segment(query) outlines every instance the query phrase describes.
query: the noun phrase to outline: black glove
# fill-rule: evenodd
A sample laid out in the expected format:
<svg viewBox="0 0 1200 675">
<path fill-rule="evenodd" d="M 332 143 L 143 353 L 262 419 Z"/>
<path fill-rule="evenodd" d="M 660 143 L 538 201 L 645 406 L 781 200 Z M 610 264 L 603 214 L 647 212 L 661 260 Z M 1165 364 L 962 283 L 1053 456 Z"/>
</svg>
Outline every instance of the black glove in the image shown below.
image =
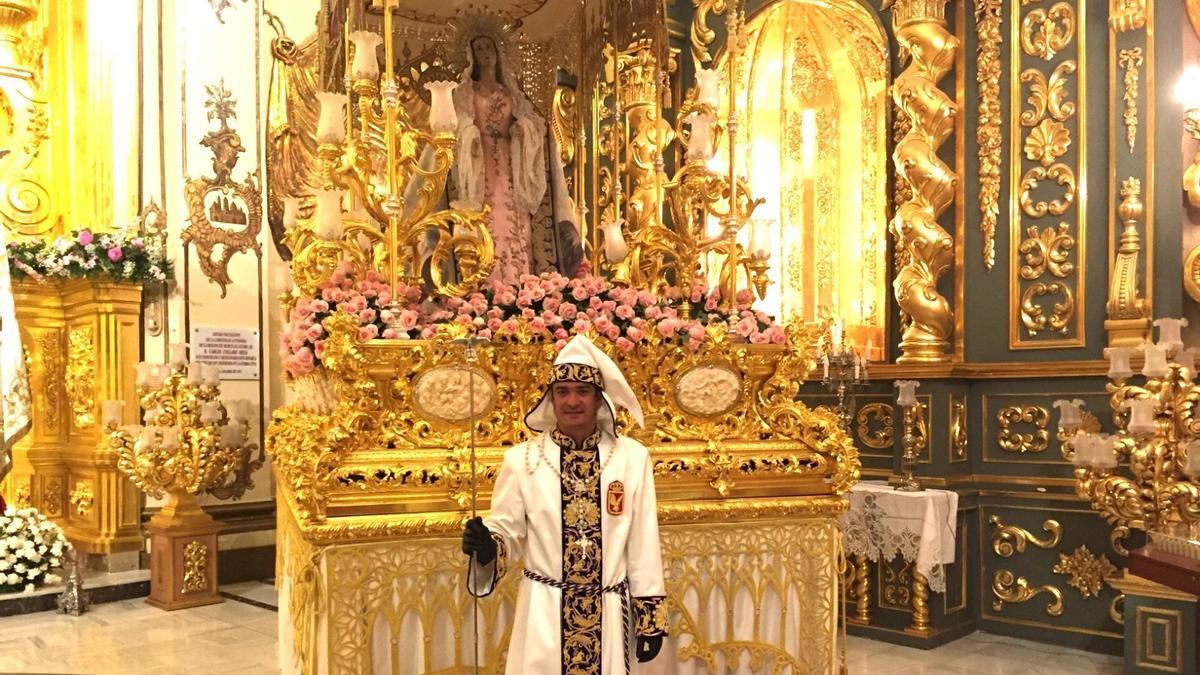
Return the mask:
<svg viewBox="0 0 1200 675">
<path fill-rule="evenodd" d="M 462 545 L 462 550 L 464 554 L 475 557 L 479 564 L 486 565 L 490 563 L 497 557 L 497 544 L 491 537 L 490 532 L 479 516 L 467 521 L 463 534 Z"/>
<path fill-rule="evenodd" d="M 654 659 L 658 654 L 662 647 L 663 639 L 662 635 L 647 637 L 638 636 L 636 647 L 636 658 L 639 663 L 645 663 Z"/>
</svg>

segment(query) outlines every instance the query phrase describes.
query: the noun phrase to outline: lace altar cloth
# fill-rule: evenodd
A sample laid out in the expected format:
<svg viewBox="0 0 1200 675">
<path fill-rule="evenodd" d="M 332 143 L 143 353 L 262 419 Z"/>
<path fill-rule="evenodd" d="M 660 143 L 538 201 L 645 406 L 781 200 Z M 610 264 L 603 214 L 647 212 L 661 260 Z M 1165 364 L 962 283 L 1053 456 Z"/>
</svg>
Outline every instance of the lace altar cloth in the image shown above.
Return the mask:
<svg viewBox="0 0 1200 675">
<path fill-rule="evenodd" d="M 899 492 L 882 482 L 860 482 L 849 492 L 850 508 L 840 519 L 847 555 L 866 555 L 871 561 L 892 560 L 898 553 L 905 561 L 915 562 L 915 569 L 927 578 L 930 591 L 941 593 L 946 589 L 944 565 L 954 562 L 958 495 L 951 491 L 927 489 L 919 492 Z"/>
</svg>

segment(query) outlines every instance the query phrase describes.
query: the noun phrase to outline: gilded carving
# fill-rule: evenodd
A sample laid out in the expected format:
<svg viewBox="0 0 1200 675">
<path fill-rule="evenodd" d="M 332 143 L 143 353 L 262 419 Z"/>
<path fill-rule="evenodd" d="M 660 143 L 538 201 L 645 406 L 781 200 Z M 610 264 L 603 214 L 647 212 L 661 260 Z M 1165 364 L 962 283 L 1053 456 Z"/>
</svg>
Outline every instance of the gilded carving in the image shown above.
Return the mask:
<svg viewBox="0 0 1200 675">
<path fill-rule="evenodd" d="M 1128 338 L 1130 343 L 1140 345 L 1140 338 L 1148 336 L 1150 308 L 1143 297 L 1139 297 L 1139 273 L 1140 235 L 1136 226 L 1143 212 L 1143 205 L 1140 199 L 1140 181 L 1134 177 L 1122 182 L 1120 193 L 1123 200 L 1117 210 L 1123 226 L 1116 258 L 1112 271 L 1106 309 L 1109 320 L 1140 320 L 1140 325 L 1135 325 Z"/>
<path fill-rule="evenodd" d="M 703 417 L 709 417 L 729 413 L 739 402 L 742 390 L 742 382 L 739 374 L 722 364 L 707 364 L 694 367 L 680 374 L 675 383 L 675 397 L 681 408 L 691 414 Z"/>
<path fill-rule="evenodd" d="M 96 404 L 96 349 L 93 325 L 71 327 L 68 332 L 68 353 L 64 379 L 66 394 L 72 413 L 73 426 L 82 431 L 95 425 Z"/>
<path fill-rule="evenodd" d="M 1120 50 L 1118 63 L 1124 70 L 1123 82 L 1124 90 L 1122 98 L 1125 104 L 1123 119 L 1126 131 L 1126 141 L 1130 152 L 1134 151 L 1138 122 L 1138 111 L 1137 107 L 1139 70 L 1143 63 L 1143 53 L 1141 47 Z"/>
<path fill-rule="evenodd" d="M 719 15 L 726 11 L 726 0 L 692 0 L 692 6 L 696 8 L 690 29 L 690 39 L 692 55 L 697 63 L 704 64 L 712 62 L 712 56 L 707 47 L 715 40 L 716 34 L 708 25 L 708 18 L 710 14 Z"/>
<path fill-rule="evenodd" d="M 981 214 L 980 227 L 984 236 L 983 255 L 985 267 L 990 270 L 995 264 L 995 233 L 999 210 L 1002 138 L 1001 125 L 1000 84 L 1002 74 L 1000 56 L 1001 30 L 1003 10 L 1001 0 L 975 0 L 975 13 L 977 46 L 976 75 L 979 99 L 976 138 L 979 150 L 979 199 Z"/>
<path fill-rule="evenodd" d="M 1026 92 L 1025 105 L 1013 108 L 1011 198 L 1016 217 L 1010 223 L 1010 242 L 1015 254 L 1011 257 L 1010 302 L 1010 347 L 1017 348 L 1041 344 L 1025 341 L 1047 330 L 1067 336 L 1076 323 L 1075 341 L 1082 340 L 1082 329 L 1075 296 L 1083 297 L 1082 258 L 1076 247 L 1082 245 L 1084 235 L 1082 221 L 1076 228 L 1066 221 L 1045 228 L 1032 225 L 1022 220 L 1065 216 L 1082 209 L 1085 148 L 1072 138 L 1083 121 L 1083 73 L 1080 68 L 1083 55 L 1083 4 L 1077 9 L 1067 2 L 1024 10 L 1028 2 L 1013 3 L 1014 35 L 1022 48 L 1013 52 L 1013 69 L 1021 74 L 1011 86 L 1014 103 Z M 1038 196 L 1046 181 L 1053 181 L 1054 195 L 1048 199 Z M 1061 59 L 1053 67 L 1030 61 L 1029 57 L 1046 62 Z M 1078 49 L 1079 59 L 1072 58 L 1067 49 Z M 1078 31 L 1078 46 L 1072 45 Z M 1070 151 L 1076 158 L 1067 159 Z"/>
<path fill-rule="evenodd" d="M 62 390 L 65 378 L 62 348 L 62 333 L 57 329 L 49 329 L 41 330 L 35 329 L 31 332 L 35 337 L 37 348 L 36 352 L 40 358 L 41 369 L 40 374 L 45 403 L 45 407 L 41 410 L 42 416 L 41 422 L 45 424 L 45 432 L 49 434 L 58 434 L 61 430 L 63 403 L 63 394 Z"/>
<path fill-rule="evenodd" d="M 229 120 L 236 117 L 236 101 L 221 79 L 218 84 L 205 87 L 208 94 L 205 104 L 208 120 L 219 120 L 219 129 L 207 132 L 200 144 L 213 152 L 213 176 L 187 180 L 184 188 L 189 224 L 180 234 L 183 243 L 197 246 L 199 264 L 206 277 L 221 288 L 221 298 L 225 297 L 230 280 L 228 270 L 229 260 L 238 253 L 252 250 L 261 257 L 258 235 L 261 227 L 261 198 L 255 175 L 249 172 L 242 182 L 232 180 L 232 172 L 245 149 L 237 132 L 229 126 Z"/>
<path fill-rule="evenodd" d="M 577 135 L 578 108 L 575 89 L 563 85 L 557 85 L 552 102 L 550 121 L 550 127 L 559 150 L 559 158 L 564 167 L 568 167 L 574 162 L 578 142 Z M 571 178 L 568 172 L 568 180 Z"/>
<path fill-rule="evenodd" d="M 880 560 L 878 564 L 881 578 L 879 603 L 881 608 L 891 609 L 901 611 L 912 611 L 912 562 L 902 560 L 884 561 Z M 899 568 L 892 566 L 896 561 L 900 564 Z"/>
<path fill-rule="evenodd" d="M 998 613 L 1002 611 L 1006 602 L 1015 604 L 1027 602 L 1041 593 L 1046 593 L 1052 596 L 1045 609 L 1048 615 L 1057 617 L 1063 615 L 1064 605 L 1062 592 L 1052 585 L 1030 586 L 1025 577 L 1016 577 L 1012 571 L 1002 569 L 997 571 L 993 576 L 992 591 L 995 598 L 992 605 L 993 610 Z"/>
<path fill-rule="evenodd" d="M 1200 303 L 1200 244 L 1188 252 L 1183 267 L 1183 273 L 1184 287 L 1190 297 L 1195 301 Z"/>
<path fill-rule="evenodd" d="M 1036 166 L 1029 169 L 1021 179 L 1019 199 L 1023 212 L 1032 218 L 1042 218 L 1048 214 L 1056 216 L 1063 215 L 1074 203 L 1077 192 L 1076 178 L 1073 169 L 1069 166 L 1059 162 L 1049 167 Z M 1045 201 L 1035 201 L 1033 195 L 1040 182 L 1047 178 L 1051 179 L 1064 190 L 1062 198 Z"/>
<path fill-rule="evenodd" d="M 207 572 L 209 551 L 207 545 L 195 539 L 186 545 L 184 551 L 184 571 L 182 593 L 188 593 L 207 590 L 208 586 Z"/>
<path fill-rule="evenodd" d="M 892 449 L 894 434 L 894 414 L 893 405 L 886 403 L 871 403 L 862 406 L 858 411 L 855 418 L 856 424 L 856 435 L 859 441 L 865 446 L 876 449 Z"/>
<path fill-rule="evenodd" d="M 94 502 L 94 496 L 90 481 L 85 480 L 81 480 L 76 482 L 74 490 L 70 493 L 69 502 L 74 508 L 76 515 L 80 517 L 86 517 L 90 512 Z"/>
<path fill-rule="evenodd" d="M 1043 406 L 1013 405 L 1001 408 L 997 413 L 998 428 L 997 442 L 1001 449 L 1008 452 L 1031 453 L 1038 453 L 1047 450 L 1049 439 L 1048 423 L 1050 418 L 1049 411 Z M 1035 428 L 1028 433 L 1022 433 L 1014 427 L 1018 425 L 1031 425 Z"/>
<path fill-rule="evenodd" d="M 1049 9 L 1037 8 L 1027 13 L 1021 22 L 1020 43 L 1025 53 L 1049 61 L 1069 44 L 1075 32 L 1076 17 L 1074 8 L 1068 2 L 1058 2 Z"/>
<path fill-rule="evenodd" d="M 1060 282 L 1043 283 L 1039 282 L 1027 287 L 1022 294 L 1020 308 L 1022 323 L 1031 337 L 1048 328 L 1065 334 L 1069 329 L 1069 323 L 1075 309 L 1074 297 L 1069 287 Z M 1034 301 L 1045 296 L 1060 296 L 1062 301 L 1053 303 L 1051 312 L 1047 315 L 1042 304 Z"/>
<path fill-rule="evenodd" d="M 1059 562 L 1053 567 L 1053 571 L 1060 574 L 1069 575 L 1068 585 L 1077 589 L 1085 599 L 1099 594 L 1106 584 L 1107 579 L 1117 574 L 1118 570 L 1103 554 L 1096 558 L 1085 545 L 1080 545 L 1071 555 L 1059 553 Z"/>
<path fill-rule="evenodd" d="M 1032 280 L 1038 279 L 1048 272 L 1053 276 L 1059 278 L 1067 278 L 1074 270 L 1074 265 L 1070 261 L 1070 252 L 1075 246 L 1075 239 L 1070 233 L 1070 226 L 1066 223 L 1061 223 L 1056 227 L 1049 227 L 1043 230 L 1035 226 L 1028 227 L 1028 237 L 1020 245 L 1019 252 L 1025 256 L 1025 264 L 1020 267 L 1020 275 L 1023 279 Z"/>
<path fill-rule="evenodd" d="M 1109 15 L 1109 25 L 1112 30 L 1119 33 L 1143 28 L 1147 20 L 1146 0 L 1111 0 Z"/>
<path fill-rule="evenodd" d="M 893 158 L 897 173 L 912 190 L 910 199 L 899 206 L 890 227 L 896 242 L 897 258 L 904 262 L 897 270 L 893 285 L 897 303 L 907 324 L 902 332 L 900 363 L 945 361 L 955 318 L 949 302 L 938 290 L 939 279 L 954 263 L 954 239 L 937 221 L 954 200 L 959 178 L 938 156 L 938 149 L 953 133 L 958 110 L 956 103 L 937 85 L 953 67 L 960 41 L 948 31 L 944 18 L 944 0 L 933 2 L 897 2 L 892 17 L 897 41 L 909 64 L 897 77 L 893 86 L 893 99 L 901 117 L 907 118 L 911 126 L 894 150 Z"/>
<path fill-rule="evenodd" d="M 57 517 L 64 515 L 63 510 L 63 485 L 60 478 L 56 477 L 51 477 L 46 480 L 43 489 L 40 509 L 44 511 L 48 516 Z"/>
<path fill-rule="evenodd" d="M 951 403 L 950 428 L 950 443 L 952 459 L 966 459 L 968 443 L 967 416 L 966 401 L 961 399 L 953 399 Z"/>
<path fill-rule="evenodd" d="M 435 367 L 422 373 L 415 379 L 413 389 L 413 404 L 423 417 L 448 424 L 460 424 L 485 416 L 496 403 L 496 384 L 491 376 L 474 368 L 464 367 L 455 364 Z"/>
<path fill-rule="evenodd" d="M 1109 605 L 1109 615 L 1112 620 L 1119 625 L 1124 626 L 1124 609 L 1125 593 L 1119 593 L 1113 597 Z"/>
<path fill-rule="evenodd" d="M 1043 522 L 1042 529 L 1050 535 L 1047 539 L 1039 539 L 1032 533 L 1018 526 L 1005 524 L 999 516 L 993 515 L 989 519 L 989 523 L 996 528 L 991 540 L 993 551 L 998 555 L 1005 558 L 1010 557 L 1016 553 L 1024 553 L 1027 544 L 1032 544 L 1037 547 L 1048 550 L 1057 547 L 1061 541 L 1062 527 L 1056 520 L 1047 520 Z"/>
</svg>

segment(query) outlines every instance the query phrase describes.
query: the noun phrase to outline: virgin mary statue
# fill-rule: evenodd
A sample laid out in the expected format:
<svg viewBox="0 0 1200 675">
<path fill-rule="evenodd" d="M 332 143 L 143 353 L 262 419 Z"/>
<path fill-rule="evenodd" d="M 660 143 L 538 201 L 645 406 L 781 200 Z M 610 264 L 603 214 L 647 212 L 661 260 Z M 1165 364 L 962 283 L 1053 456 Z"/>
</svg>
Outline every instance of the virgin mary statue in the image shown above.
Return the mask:
<svg viewBox="0 0 1200 675">
<path fill-rule="evenodd" d="M 553 137 L 547 133 L 546 124 L 518 84 L 496 34 L 482 33 L 469 38 L 466 47 L 467 65 L 452 95 L 459 125 L 453 174 L 456 206 L 477 210 L 488 204 L 491 208 L 487 223 L 495 243 L 496 260 L 490 280 L 516 285 L 522 274 L 540 271 L 533 269 L 532 229 L 549 191 L 549 208 L 540 216 L 548 219 L 552 234 L 554 267 L 563 274 L 573 277 L 583 257 L 573 201 L 569 198 L 564 173 Z"/>
</svg>

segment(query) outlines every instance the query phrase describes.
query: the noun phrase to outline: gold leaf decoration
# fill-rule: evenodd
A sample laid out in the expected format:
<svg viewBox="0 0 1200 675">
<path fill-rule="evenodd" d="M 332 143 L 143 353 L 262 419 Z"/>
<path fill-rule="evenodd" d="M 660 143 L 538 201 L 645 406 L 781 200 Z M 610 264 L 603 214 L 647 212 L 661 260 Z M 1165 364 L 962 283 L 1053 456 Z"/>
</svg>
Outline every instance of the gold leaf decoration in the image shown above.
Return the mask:
<svg viewBox="0 0 1200 675">
<path fill-rule="evenodd" d="M 1085 545 L 1078 547 L 1071 555 L 1059 554 L 1059 561 L 1053 568 L 1054 572 L 1070 576 L 1067 583 L 1078 590 L 1084 598 L 1099 594 L 1106 584 L 1106 580 L 1117 573 L 1117 569 L 1103 554 L 1096 558 Z"/>
<path fill-rule="evenodd" d="M 996 572 L 993 578 L 992 587 L 993 594 L 996 598 L 992 606 L 993 610 L 998 613 L 1002 611 L 1005 603 L 1021 603 L 1028 602 L 1040 593 L 1046 593 L 1050 595 L 1051 599 L 1045 610 L 1048 615 L 1057 617 L 1062 615 L 1064 610 L 1064 601 L 1062 593 L 1058 588 L 1050 585 L 1030 586 L 1026 578 L 1022 577 L 1016 577 L 1012 571 L 1001 569 Z"/>
<path fill-rule="evenodd" d="M 1050 417 L 1049 412 L 1045 407 L 1039 406 L 1014 405 L 1002 408 L 996 413 L 999 426 L 997 444 L 1006 452 L 1037 453 L 1045 451 L 1048 447 L 1049 437 L 1048 425 Z M 1014 428 L 1017 424 L 1031 425 L 1035 428 L 1029 433 L 1022 433 Z"/>
<path fill-rule="evenodd" d="M 1032 161 L 1037 161 L 1047 167 L 1054 163 L 1058 158 L 1065 154 L 1071 141 L 1070 134 L 1064 125 L 1055 120 L 1045 119 L 1027 135 L 1024 147 L 1024 151 L 1027 158 Z"/>
<path fill-rule="evenodd" d="M 1075 246 L 1075 239 L 1069 232 L 1069 225 L 1064 222 L 1057 226 L 1041 230 L 1036 226 L 1030 226 L 1027 231 L 1028 237 L 1020 244 L 1019 252 L 1025 256 L 1025 263 L 1020 270 L 1020 276 L 1025 279 L 1034 280 L 1039 278 L 1048 271 L 1053 277 L 1066 278 L 1074 271 L 1074 266 L 1069 260 L 1071 251 Z"/>
<path fill-rule="evenodd" d="M 1002 0 L 977 0 L 975 4 L 977 47 L 976 75 L 979 99 L 976 138 L 979 149 L 979 201 L 981 213 L 980 227 L 984 235 L 983 254 L 985 267 L 990 270 L 995 264 L 995 246 L 994 237 L 999 211 L 1002 145 L 1000 91 L 1001 69 L 1000 53 L 1002 12 Z"/>
<path fill-rule="evenodd" d="M 1031 336 L 1047 328 L 1066 334 L 1068 325 L 1075 308 L 1074 298 L 1070 288 L 1061 282 L 1044 283 L 1040 282 L 1027 287 L 1022 295 L 1020 308 L 1022 322 Z M 1054 303 L 1049 315 L 1045 314 L 1045 309 L 1033 301 L 1044 296 L 1061 296 L 1063 301 Z"/>
<path fill-rule="evenodd" d="M 1069 44 L 1074 35 L 1076 20 L 1074 8 L 1066 2 L 1058 2 L 1048 10 L 1039 8 L 1029 12 L 1021 22 L 1021 46 L 1025 53 L 1048 61 Z"/>
<path fill-rule="evenodd" d="M 1123 99 L 1125 106 L 1123 113 L 1123 121 L 1126 128 L 1126 141 L 1130 152 L 1134 151 L 1138 122 L 1137 98 L 1138 94 L 1139 69 L 1144 62 L 1142 49 L 1140 47 L 1121 50 L 1118 61 L 1119 65 L 1124 69 L 1123 82 L 1124 86 Z"/>
<path fill-rule="evenodd" d="M 1056 520 L 1045 520 L 1041 528 L 1051 536 L 1047 539 L 1039 539 L 1032 533 L 1018 526 L 1005 524 L 999 516 L 993 515 L 989 518 L 989 523 L 998 529 L 993 533 L 991 540 L 993 551 L 1001 557 L 1010 557 L 1016 553 L 1024 553 L 1027 543 L 1043 549 L 1052 549 L 1060 544 L 1062 533 L 1062 527 Z"/>
<path fill-rule="evenodd" d="M 1041 218 L 1048 214 L 1060 217 L 1071 207 L 1075 200 L 1077 192 L 1077 183 L 1073 169 L 1066 164 L 1056 163 L 1048 168 L 1037 166 L 1033 167 L 1021 178 L 1019 199 L 1023 210 L 1031 218 Z M 1053 179 L 1056 184 L 1064 189 L 1063 198 L 1047 201 L 1034 201 L 1033 193 L 1041 181 L 1047 178 Z"/>
<path fill-rule="evenodd" d="M 894 408 L 888 403 L 871 403 L 861 407 L 856 414 L 856 435 L 859 441 L 868 447 L 878 449 L 889 449 L 893 447 L 894 431 Z M 876 422 L 879 425 L 872 428 L 872 422 Z"/>
</svg>

